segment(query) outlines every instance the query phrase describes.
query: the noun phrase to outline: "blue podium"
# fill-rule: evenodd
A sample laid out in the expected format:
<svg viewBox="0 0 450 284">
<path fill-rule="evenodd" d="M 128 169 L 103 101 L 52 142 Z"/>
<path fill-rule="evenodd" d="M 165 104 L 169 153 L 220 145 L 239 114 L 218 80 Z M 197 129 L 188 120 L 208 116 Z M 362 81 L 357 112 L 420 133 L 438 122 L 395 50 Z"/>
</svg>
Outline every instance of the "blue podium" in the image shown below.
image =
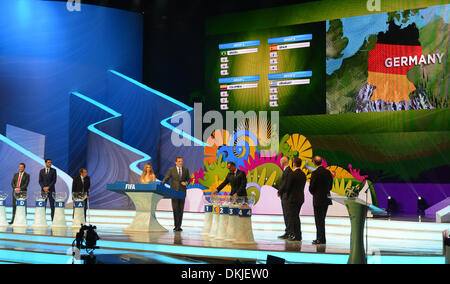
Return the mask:
<svg viewBox="0 0 450 284">
<path fill-rule="evenodd" d="M 160 225 L 155 215 L 155 211 L 158 203 L 162 198 L 179 199 L 185 199 L 186 194 L 182 192 L 174 190 L 170 188 L 158 181 L 156 182 L 152 182 L 148 184 L 131 184 L 127 182 L 118 182 L 107 185 L 107 190 L 113 191 L 119 193 L 125 193 L 133 202 L 136 208 L 136 215 L 133 221 L 124 231 L 137 232 L 164 232 L 168 230 L 161 225 Z"/>
</svg>

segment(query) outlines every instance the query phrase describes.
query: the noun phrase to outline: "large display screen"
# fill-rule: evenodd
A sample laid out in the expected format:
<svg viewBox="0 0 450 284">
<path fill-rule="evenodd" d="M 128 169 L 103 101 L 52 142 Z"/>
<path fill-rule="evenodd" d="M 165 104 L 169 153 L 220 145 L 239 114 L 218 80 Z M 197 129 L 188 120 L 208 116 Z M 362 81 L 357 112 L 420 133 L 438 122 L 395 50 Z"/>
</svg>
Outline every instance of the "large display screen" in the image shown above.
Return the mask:
<svg viewBox="0 0 450 284">
<path fill-rule="evenodd" d="M 372 112 L 448 108 L 449 80 L 448 76 L 449 58 L 447 54 L 449 30 L 448 22 L 449 4 L 418 9 L 381 13 L 302 24 L 210 36 L 207 42 L 206 103 L 209 109 L 219 110 L 246 111 L 278 110 L 281 116 Z"/>
<path fill-rule="evenodd" d="M 449 5 L 413 10 L 406 10 L 393 13 L 385 13 L 327 21 L 327 113 L 393 111 L 444 108 L 448 107 L 449 77 L 448 79 L 449 59 L 447 54 L 449 30 L 448 22 L 449 12 Z"/>
<path fill-rule="evenodd" d="M 252 32 L 227 35 L 216 37 L 209 42 L 209 54 L 213 59 L 208 71 L 209 76 L 208 80 L 209 100 L 212 108 L 223 110 L 261 111 L 268 110 L 277 110 L 286 115 L 293 115 L 326 113 L 325 94 L 325 43 L 325 22 L 320 22 Z"/>
</svg>

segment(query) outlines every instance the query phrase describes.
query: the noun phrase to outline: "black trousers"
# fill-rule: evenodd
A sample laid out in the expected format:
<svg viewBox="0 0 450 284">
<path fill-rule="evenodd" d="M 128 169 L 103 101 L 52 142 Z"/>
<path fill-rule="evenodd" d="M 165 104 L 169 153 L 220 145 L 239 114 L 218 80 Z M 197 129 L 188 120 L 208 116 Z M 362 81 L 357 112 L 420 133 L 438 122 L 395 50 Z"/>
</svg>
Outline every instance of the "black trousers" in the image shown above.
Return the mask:
<svg viewBox="0 0 450 284">
<path fill-rule="evenodd" d="M 15 197 L 15 190 L 13 190 L 12 195 L 12 207 L 13 211 L 12 212 L 12 216 L 11 223 L 15 222 L 14 221 L 16 209 L 16 201 L 17 201 Z M 27 212 L 27 207 L 25 207 L 25 212 Z"/>
<path fill-rule="evenodd" d="M 322 205 L 318 206 L 314 206 L 314 213 L 316 228 L 316 238 L 319 242 L 324 243 L 326 242 L 325 229 L 325 220 L 328 208 L 329 205 Z"/>
<path fill-rule="evenodd" d="M 172 206 L 174 219 L 174 223 L 175 229 L 179 229 L 181 228 L 184 210 L 185 203 L 185 199 L 172 199 Z"/>
<path fill-rule="evenodd" d="M 298 238 L 302 238 L 301 227 L 300 217 L 299 216 L 301 208 L 303 203 L 299 203 L 289 202 L 287 204 L 287 231 L 288 233 L 293 235 Z"/>
<path fill-rule="evenodd" d="M 292 232 L 289 232 L 288 228 L 290 227 L 289 225 L 288 208 L 289 206 L 287 198 L 283 198 L 282 196 L 281 201 L 281 203 L 283 215 L 284 220 L 285 224 L 285 232 L 286 234 L 290 234 Z"/>
<path fill-rule="evenodd" d="M 55 209 L 55 200 L 53 196 L 54 191 L 49 191 L 49 192 L 45 201 L 45 207 L 47 207 L 47 200 L 49 201 L 51 210 L 51 220 L 53 221 Z M 43 189 L 42 192 L 44 192 Z"/>
</svg>

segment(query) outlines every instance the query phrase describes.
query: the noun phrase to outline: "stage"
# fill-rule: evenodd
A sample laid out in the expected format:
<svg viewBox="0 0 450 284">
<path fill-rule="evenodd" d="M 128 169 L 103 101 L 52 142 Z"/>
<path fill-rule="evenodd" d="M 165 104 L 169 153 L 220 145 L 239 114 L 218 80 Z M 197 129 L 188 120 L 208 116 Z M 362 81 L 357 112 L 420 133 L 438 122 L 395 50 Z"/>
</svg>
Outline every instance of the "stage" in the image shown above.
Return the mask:
<svg viewBox="0 0 450 284">
<path fill-rule="evenodd" d="M 251 220 L 256 244 L 244 246 L 202 237 L 204 213 L 184 213 L 183 232 L 173 232 L 172 212 L 162 211 L 156 212 L 156 216 L 161 224 L 170 231 L 159 233 L 124 233 L 123 230 L 133 219 L 135 212 L 122 210 L 90 210 L 89 223 L 96 226 L 100 239 L 97 244 L 100 248 L 93 252 L 97 257 L 104 260 L 116 256 L 113 261 L 123 263 L 163 263 L 180 264 L 203 263 L 235 263 L 239 261 L 265 264 L 268 254 L 285 259 L 287 263 L 319 263 L 342 264 L 347 263 L 350 245 L 350 222 L 348 217 L 328 217 L 326 221 L 327 245 L 312 245 L 315 236 L 314 216 L 301 216 L 303 240 L 299 242 L 280 240 L 276 237 L 284 233 L 284 224 L 282 216 L 270 215 L 254 215 Z M 415 217 L 398 220 L 390 220 L 386 218 L 369 218 L 367 225 L 368 248 L 367 252 L 369 264 L 441 264 L 446 263 L 443 254 L 442 231 L 450 228 L 448 224 L 435 223 L 431 220 L 419 220 Z M 71 229 L 72 209 L 65 210 L 68 228 L 60 230 L 45 229 L 41 230 L 32 228 L 34 208 L 29 208 L 27 216 L 29 227 L 23 229 L 7 227 L 0 228 L 0 263 L 73 263 L 72 244 L 79 229 Z M 12 208 L 7 208 L 8 219 Z M 51 220 L 47 213 L 47 221 Z"/>
</svg>

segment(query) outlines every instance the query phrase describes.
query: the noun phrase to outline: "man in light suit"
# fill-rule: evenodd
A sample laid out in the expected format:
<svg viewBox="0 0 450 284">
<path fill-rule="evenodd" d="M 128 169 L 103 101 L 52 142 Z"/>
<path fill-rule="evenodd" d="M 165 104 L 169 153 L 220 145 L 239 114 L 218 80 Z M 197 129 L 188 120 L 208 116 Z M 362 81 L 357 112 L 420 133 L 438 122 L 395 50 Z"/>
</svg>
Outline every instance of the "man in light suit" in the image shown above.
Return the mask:
<svg viewBox="0 0 450 284">
<path fill-rule="evenodd" d="M 50 202 L 51 214 L 52 221 L 53 220 L 55 208 L 55 200 L 53 196 L 53 193 L 55 193 L 55 186 L 57 179 L 57 173 L 55 169 L 51 168 L 52 164 L 52 160 L 50 159 L 45 159 L 45 163 L 46 167 L 40 171 L 39 176 L 39 183 L 41 187 L 41 189 L 43 193 L 47 193 L 46 205 L 47 207 L 47 200 L 51 201 Z"/>
<path fill-rule="evenodd" d="M 27 192 L 27 188 L 29 184 L 30 178 L 29 174 L 25 172 L 26 165 L 22 162 L 19 166 L 19 172 L 15 174 L 12 180 L 11 185 L 13 189 L 13 198 L 12 196 L 13 204 L 13 211 L 12 218 L 10 223 L 11 225 L 14 221 L 15 214 L 16 210 L 16 202 L 15 193 L 26 192 Z"/>
<path fill-rule="evenodd" d="M 175 162 L 176 166 L 169 169 L 162 182 L 164 185 L 170 178 L 171 182 L 170 187 L 175 190 L 180 191 L 186 193 L 187 187 L 190 182 L 190 177 L 189 170 L 183 167 L 183 157 L 177 157 Z M 185 202 L 185 198 L 181 199 L 172 199 L 172 205 L 174 220 L 174 231 L 182 231 L 182 228 L 181 228 Z"/>
</svg>

